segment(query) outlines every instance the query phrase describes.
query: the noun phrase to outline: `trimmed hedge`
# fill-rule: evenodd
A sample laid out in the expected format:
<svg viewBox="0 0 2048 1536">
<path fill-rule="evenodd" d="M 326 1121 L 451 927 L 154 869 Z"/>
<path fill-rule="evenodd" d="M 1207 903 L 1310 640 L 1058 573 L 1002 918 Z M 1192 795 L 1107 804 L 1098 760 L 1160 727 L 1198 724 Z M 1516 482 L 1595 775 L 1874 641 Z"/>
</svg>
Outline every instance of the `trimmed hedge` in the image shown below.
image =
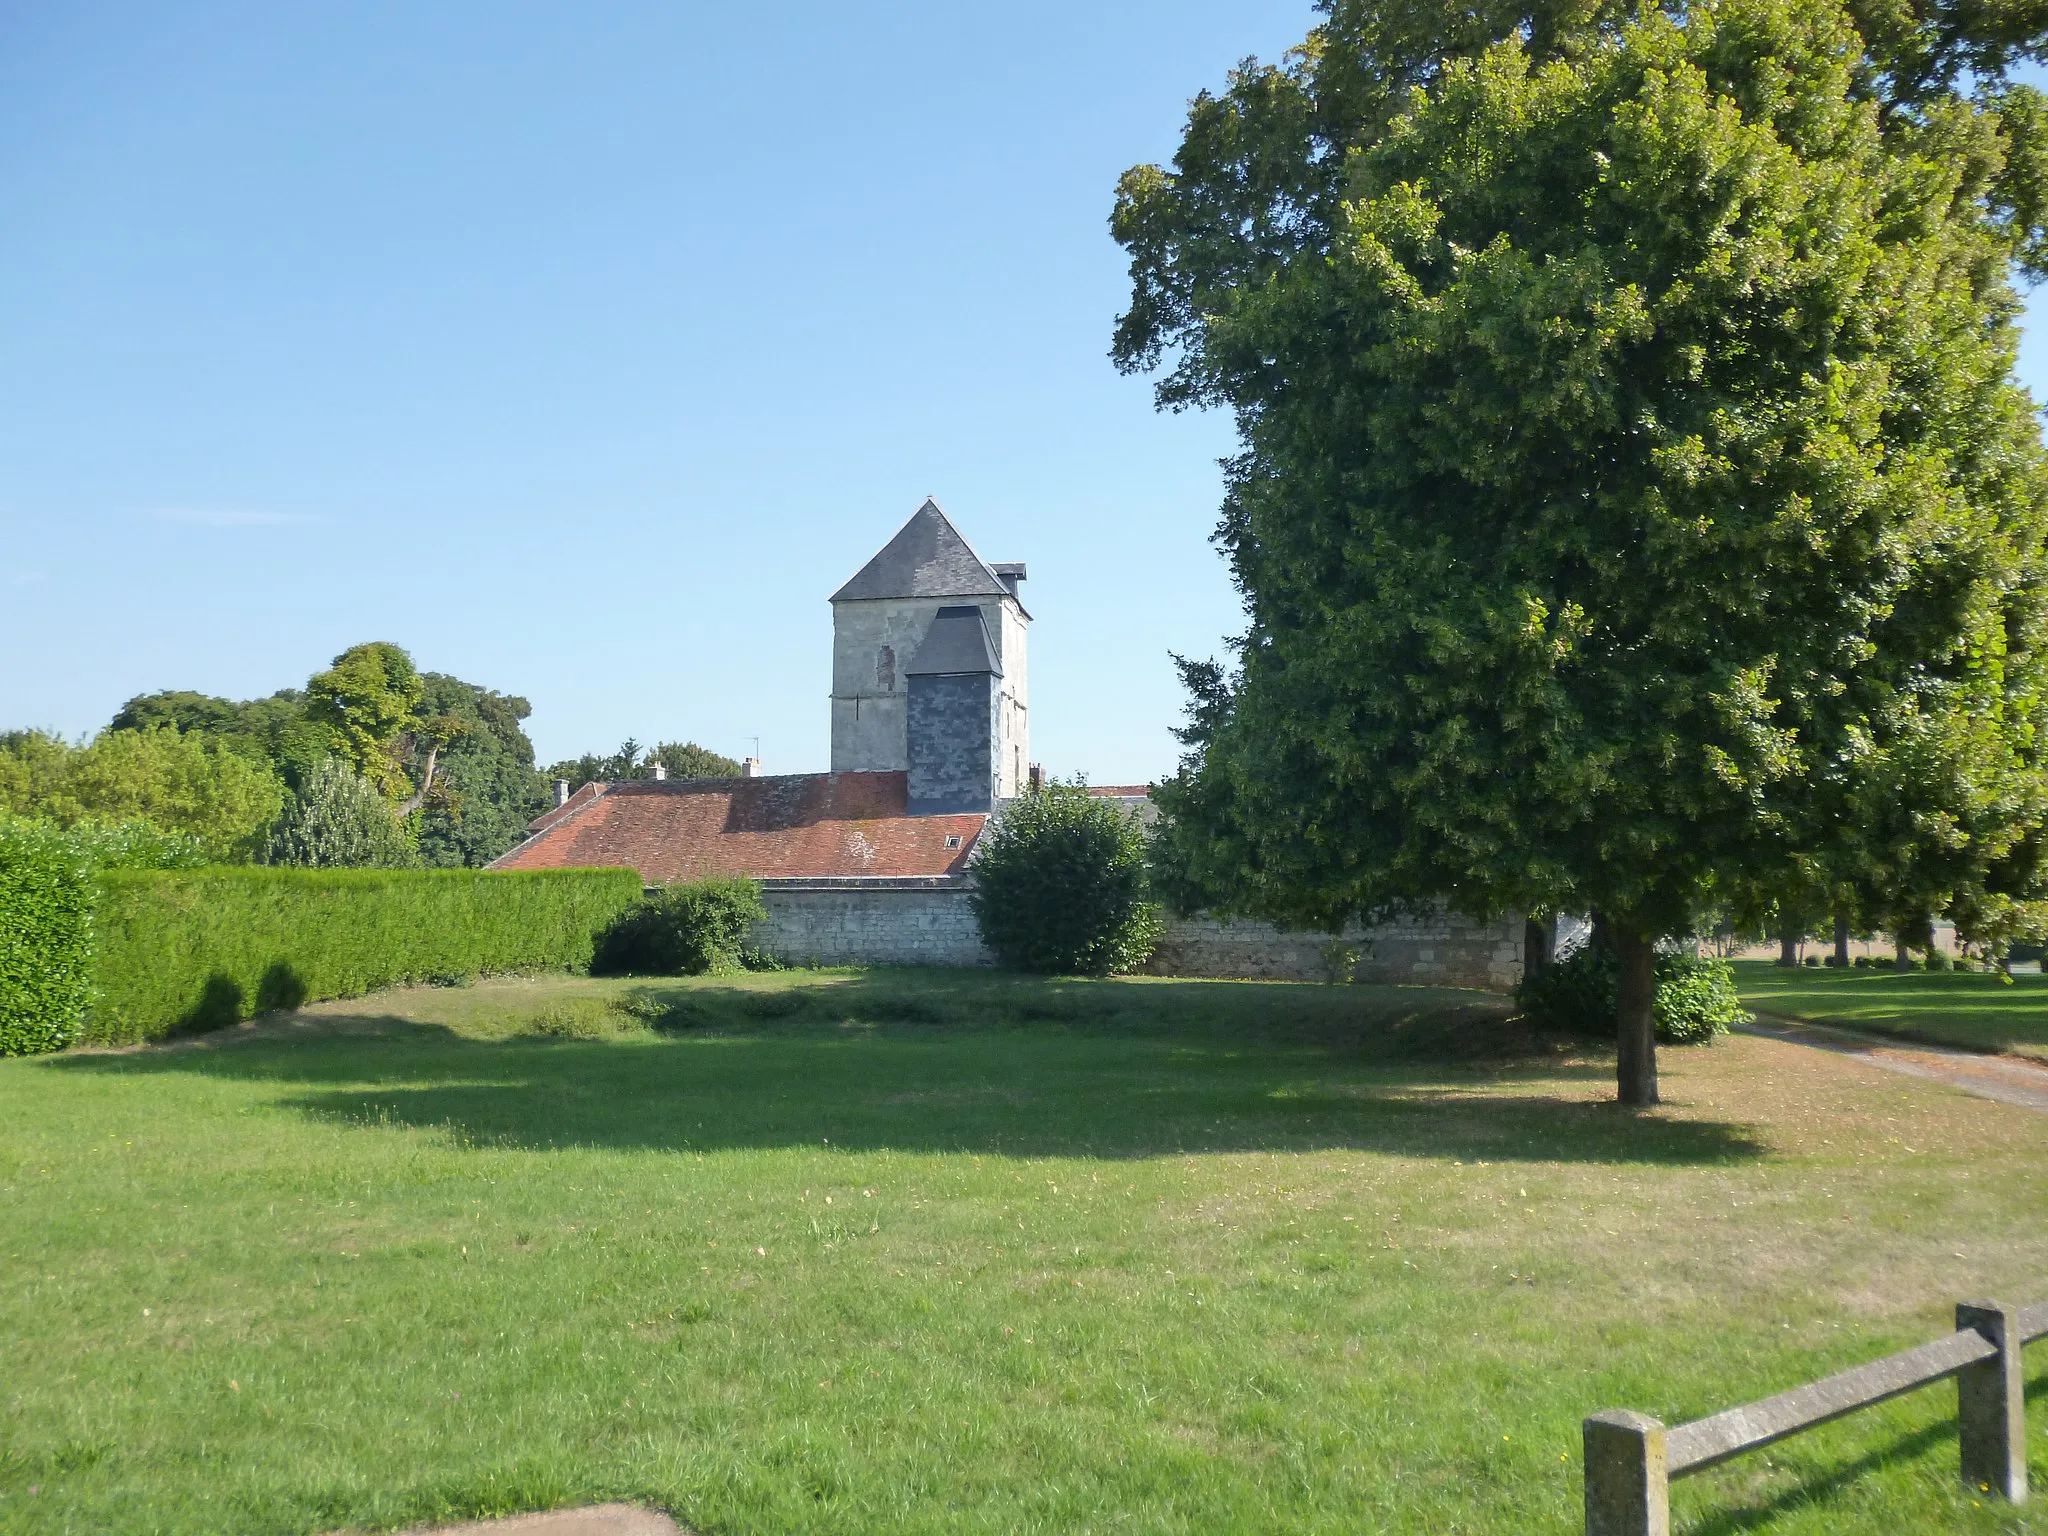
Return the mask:
<svg viewBox="0 0 2048 1536">
<path fill-rule="evenodd" d="M 95 890 L 91 863 L 65 834 L 37 824 L 0 816 L 0 1057 L 61 1049 L 77 1040 L 91 995 L 91 963 Z"/>
<path fill-rule="evenodd" d="M 103 1045 L 157 1038 L 176 1029 L 220 1026 L 268 1009 L 360 994 L 395 983 L 466 979 L 489 973 L 588 969 L 599 935 L 640 898 L 643 883 L 632 869 L 589 869 L 535 872 L 425 871 L 222 867 L 193 871 L 108 871 L 101 876 L 93 971 L 98 993 L 82 1038 Z"/>
</svg>

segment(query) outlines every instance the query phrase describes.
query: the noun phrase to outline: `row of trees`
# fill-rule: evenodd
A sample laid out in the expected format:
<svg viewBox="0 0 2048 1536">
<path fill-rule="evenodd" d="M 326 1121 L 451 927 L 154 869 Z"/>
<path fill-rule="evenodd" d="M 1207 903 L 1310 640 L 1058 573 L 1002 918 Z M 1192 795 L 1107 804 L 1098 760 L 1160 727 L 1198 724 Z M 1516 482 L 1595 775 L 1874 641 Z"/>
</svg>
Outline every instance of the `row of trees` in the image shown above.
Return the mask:
<svg viewBox="0 0 2048 1536">
<path fill-rule="evenodd" d="M 2048 470 L 2033 404 L 2014 382 L 2016 275 L 2048 274 L 2048 98 L 2010 78 L 2015 64 L 2048 55 L 2048 11 L 2036 0 L 1628 0 L 1324 0 L 1325 21 L 1279 66 L 1247 65 L 1193 105 L 1174 165 L 1128 171 L 1112 218 L 1134 281 L 1113 354 L 1126 370 L 1163 368 L 1162 407 L 1228 406 L 1241 432 L 1218 532 L 1249 618 L 1232 663 L 1183 663 L 1192 702 L 1182 771 L 1159 791 L 1168 879 L 1179 903 L 1324 925 L 1443 900 L 1467 910 L 1594 911 L 1616 951 L 1620 1097 L 1655 1103 L 1652 946 L 1720 911 L 1770 926 L 1812 927 L 1842 913 L 1912 935 L 1938 910 L 1981 945 L 2040 929 L 2048 875 Z"/>
<path fill-rule="evenodd" d="M 0 733 L 0 811 L 74 828 L 147 827 L 184 840 L 193 861 L 396 867 L 477 867 L 505 852 L 550 802 L 550 778 L 640 777 L 652 770 L 631 741 L 609 759 L 586 755 L 540 772 L 522 722 L 532 713 L 529 702 L 445 674 L 421 673 L 398 645 L 376 642 L 351 647 L 299 688 L 244 702 L 173 690 L 130 699 L 106 729 L 81 746 L 37 730 Z M 737 774 L 740 765 L 690 744 L 666 744 L 657 751 L 671 771 Z"/>
</svg>

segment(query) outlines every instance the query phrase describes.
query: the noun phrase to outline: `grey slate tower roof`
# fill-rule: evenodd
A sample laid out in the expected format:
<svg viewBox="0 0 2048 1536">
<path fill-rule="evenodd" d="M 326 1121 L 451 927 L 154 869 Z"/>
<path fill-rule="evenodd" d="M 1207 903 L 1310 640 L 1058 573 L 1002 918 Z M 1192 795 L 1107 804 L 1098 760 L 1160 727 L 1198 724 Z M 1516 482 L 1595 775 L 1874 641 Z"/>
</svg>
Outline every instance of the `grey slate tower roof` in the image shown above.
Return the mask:
<svg viewBox="0 0 2048 1536">
<path fill-rule="evenodd" d="M 1001 675 L 1002 670 L 989 639 L 980 609 L 973 606 L 940 607 L 913 660 L 905 672 L 906 676 L 984 674 Z"/>
<path fill-rule="evenodd" d="M 933 499 L 928 498 L 881 551 L 832 596 L 832 600 L 974 597 L 1015 597 L 1015 592 L 974 552 Z"/>
</svg>

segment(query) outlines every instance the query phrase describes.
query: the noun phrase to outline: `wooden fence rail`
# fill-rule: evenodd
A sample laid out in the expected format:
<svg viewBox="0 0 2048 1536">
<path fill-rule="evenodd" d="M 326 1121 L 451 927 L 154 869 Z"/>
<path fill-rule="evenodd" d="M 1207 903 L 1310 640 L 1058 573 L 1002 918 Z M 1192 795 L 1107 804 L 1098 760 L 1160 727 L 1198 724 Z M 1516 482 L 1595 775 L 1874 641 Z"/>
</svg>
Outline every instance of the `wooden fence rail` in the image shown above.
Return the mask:
<svg viewBox="0 0 2048 1536">
<path fill-rule="evenodd" d="M 2022 1309 L 1976 1300 L 1957 1304 L 1957 1333 L 1770 1398 L 1671 1428 L 1649 1416 L 1624 1410 L 1591 1415 L 1583 1423 L 1586 1536 L 1669 1536 L 1668 1482 L 1848 1414 L 1953 1376 L 1958 1381 L 1958 1419 L 1962 1479 L 2015 1503 L 2026 1498 L 2027 1480 L 2021 1353 L 2024 1345 L 2048 1335 L 2048 1302 Z"/>
</svg>

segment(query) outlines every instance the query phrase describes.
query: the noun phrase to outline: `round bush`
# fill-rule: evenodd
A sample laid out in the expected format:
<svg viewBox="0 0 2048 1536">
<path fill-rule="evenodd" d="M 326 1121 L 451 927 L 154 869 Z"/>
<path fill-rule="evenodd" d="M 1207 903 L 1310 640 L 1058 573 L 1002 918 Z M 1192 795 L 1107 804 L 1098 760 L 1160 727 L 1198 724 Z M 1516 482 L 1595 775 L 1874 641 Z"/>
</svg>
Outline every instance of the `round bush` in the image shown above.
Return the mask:
<svg viewBox="0 0 2048 1536">
<path fill-rule="evenodd" d="M 989 824 L 975 850 L 971 900 L 984 940 L 1006 967 L 1049 974 L 1100 975 L 1130 970 L 1143 963 L 1158 941 L 1162 926 L 1157 908 L 1146 899 L 1144 832 L 1118 803 L 1092 796 L 1082 786 L 1054 783 L 1007 804 Z"/>
<path fill-rule="evenodd" d="M 744 878 L 714 878 L 668 886 L 627 911 L 602 938 L 592 970 L 611 973 L 685 975 L 730 973 L 746 967 L 753 954 L 745 943 L 753 924 L 766 917 L 758 884 Z"/>
<path fill-rule="evenodd" d="M 1618 969 L 1611 953 L 1588 945 L 1516 986 L 1515 998 L 1536 1026 L 1575 1038 L 1604 1041 L 1614 1034 Z M 1660 952 L 1655 959 L 1656 989 L 1652 1007 L 1658 1041 L 1672 1045 L 1706 1043 L 1752 1016 L 1740 1005 L 1730 967 L 1721 960 Z"/>
</svg>

